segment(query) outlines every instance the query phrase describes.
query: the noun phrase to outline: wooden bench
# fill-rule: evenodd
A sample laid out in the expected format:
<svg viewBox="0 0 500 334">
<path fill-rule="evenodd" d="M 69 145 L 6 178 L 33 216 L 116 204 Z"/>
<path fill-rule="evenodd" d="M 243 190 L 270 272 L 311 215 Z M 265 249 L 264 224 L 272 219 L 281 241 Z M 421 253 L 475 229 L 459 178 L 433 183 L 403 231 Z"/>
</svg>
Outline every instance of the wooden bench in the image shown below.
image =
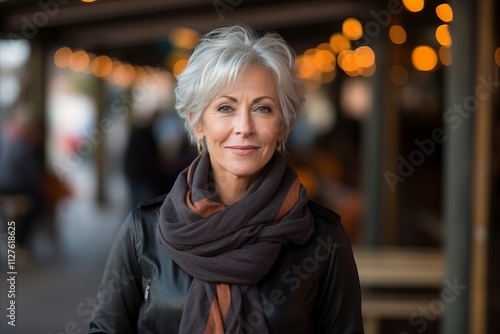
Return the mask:
<svg viewBox="0 0 500 334">
<path fill-rule="evenodd" d="M 438 298 L 439 294 L 406 294 L 393 292 L 400 290 L 417 291 L 422 289 L 438 291 L 442 284 L 444 275 L 443 266 L 443 257 L 440 250 L 432 249 L 386 248 L 360 248 L 354 247 L 353 251 L 357 263 L 362 291 L 362 309 L 366 334 L 379 334 L 380 319 L 408 319 L 410 315 L 429 304 L 434 298 Z"/>
</svg>

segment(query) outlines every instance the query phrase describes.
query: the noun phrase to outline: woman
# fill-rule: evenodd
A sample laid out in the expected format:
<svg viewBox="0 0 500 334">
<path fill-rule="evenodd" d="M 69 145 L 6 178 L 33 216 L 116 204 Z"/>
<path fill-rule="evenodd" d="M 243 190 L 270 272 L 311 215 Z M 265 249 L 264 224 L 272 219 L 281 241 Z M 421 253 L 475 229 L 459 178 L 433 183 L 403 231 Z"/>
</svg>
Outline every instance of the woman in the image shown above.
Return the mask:
<svg viewBox="0 0 500 334">
<path fill-rule="evenodd" d="M 186 170 L 180 174 L 169 194 L 141 205 L 131 212 L 117 236 L 106 267 L 89 333 L 362 333 L 359 283 L 350 245 L 337 214 L 307 199 L 306 191 L 283 157 L 287 137 L 303 101 L 303 90 L 294 70 L 294 54 L 280 36 L 270 33 L 260 36 L 247 27 L 235 26 L 217 29 L 202 38 L 178 80 L 176 108 L 184 119 L 190 139 L 198 145 L 199 155 Z"/>
</svg>

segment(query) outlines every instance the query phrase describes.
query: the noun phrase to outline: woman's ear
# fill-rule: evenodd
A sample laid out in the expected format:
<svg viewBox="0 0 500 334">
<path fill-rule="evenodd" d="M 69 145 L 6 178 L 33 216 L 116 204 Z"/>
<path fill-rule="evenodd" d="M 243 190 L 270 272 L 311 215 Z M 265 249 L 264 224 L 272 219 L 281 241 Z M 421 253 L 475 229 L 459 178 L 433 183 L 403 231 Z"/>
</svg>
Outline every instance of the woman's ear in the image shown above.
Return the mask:
<svg viewBox="0 0 500 334">
<path fill-rule="evenodd" d="M 203 128 L 201 118 L 195 125 L 194 120 L 194 116 L 192 112 L 189 112 L 188 117 L 188 119 L 191 125 L 191 127 L 196 138 L 203 138 L 204 136 Z"/>
</svg>

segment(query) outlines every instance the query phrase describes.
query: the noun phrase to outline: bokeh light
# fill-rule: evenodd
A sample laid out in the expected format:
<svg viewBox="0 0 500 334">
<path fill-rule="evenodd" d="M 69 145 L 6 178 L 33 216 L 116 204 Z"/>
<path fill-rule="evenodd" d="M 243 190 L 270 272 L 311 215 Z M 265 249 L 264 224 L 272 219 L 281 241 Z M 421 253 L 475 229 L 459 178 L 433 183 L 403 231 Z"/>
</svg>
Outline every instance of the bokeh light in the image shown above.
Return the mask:
<svg viewBox="0 0 500 334">
<path fill-rule="evenodd" d="M 113 70 L 113 66 L 112 61 L 108 56 L 103 55 L 96 57 L 93 61 L 91 66 L 91 70 L 94 75 L 98 77 L 105 77 L 109 75 Z"/>
<path fill-rule="evenodd" d="M 400 65 L 395 65 L 391 68 L 390 73 L 390 78 L 393 83 L 397 85 L 401 85 L 405 84 L 408 80 L 408 72 L 406 68 L 404 66 Z"/>
<path fill-rule="evenodd" d="M 448 4 L 441 4 L 436 7 L 436 13 L 439 18 L 444 22 L 451 22 L 453 19 L 453 12 L 452 7 Z"/>
<path fill-rule="evenodd" d="M 359 56 L 358 60 L 360 61 L 359 66 L 363 67 L 364 68 L 368 68 L 374 65 L 375 61 L 375 54 L 373 50 L 370 47 L 366 46 L 362 46 L 353 51 Z"/>
<path fill-rule="evenodd" d="M 314 64 L 309 55 L 301 55 L 296 58 L 296 65 L 298 70 L 298 74 L 300 78 L 305 79 L 311 79 L 316 71 Z"/>
<path fill-rule="evenodd" d="M 414 12 L 418 12 L 422 10 L 424 6 L 424 1 L 422 0 L 402 0 L 403 4 L 408 11 Z"/>
<path fill-rule="evenodd" d="M 345 37 L 340 33 L 336 33 L 331 36 L 329 41 L 330 47 L 333 52 L 337 54 L 339 54 L 342 52 L 351 48 L 351 42 Z"/>
<path fill-rule="evenodd" d="M 375 63 L 368 67 L 363 67 L 361 71 L 361 76 L 365 77 L 369 77 L 375 74 L 376 70 L 376 65 Z"/>
<path fill-rule="evenodd" d="M 362 37 L 363 33 L 363 29 L 361 24 L 360 21 L 354 18 L 348 18 L 343 22 L 342 27 L 342 32 L 344 36 L 348 39 L 353 40 L 357 40 Z"/>
<path fill-rule="evenodd" d="M 54 63 L 57 67 L 61 68 L 65 68 L 69 67 L 70 64 L 73 56 L 73 51 L 68 47 L 61 47 L 55 52 L 54 57 Z"/>
<path fill-rule="evenodd" d="M 329 72 L 323 72 L 321 75 L 321 83 L 323 84 L 327 84 L 332 82 L 336 77 L 336 71 L 331 71 Z"/>
<path fill-rule="evenodd" d="M 452 63 L 451 49 L 452 48 L 443 46 L 439 50 L 439 59 L 443 65 L 448 66 L 450 66 Z"/>
<path fill-rule="evenodd" d="M 90 58 L 88 54 L 84 51 L 83 50 L 79 50 L 75 52 L 74 52 L 70 62 L 69 66 L 73 71 L 78 72 L 82 72 L 86 71 L 89 66 L 90 62 Z"/>
<path fill-rule="evenodd" d="M 452 40 L 449 29 L 449 25 L 447 24 L 443 24 L 436 28 L 435 35 L 436 39 L 440 45 L 445 46 L 451 46 Z"/>
<path fill-rule="evenodd" d="M 436 67 L 438 58 L 436 52 L 429 46 L 422 45 L 424 46 L 419 46 L 415 47 L 412 51 L 411 58 L 413 65 L 417 70 L 424 71 L 431 71 Z"/>
<path fill-rule="evenodd" d="M 173 73 L 175 77 L 179 76 L 186 67 L 188 62 L 188 59 L 184 58 L 177 60 L 173 67 Z"/>
<path fill-rule="evenodd" d="M 327 50 L 321 50 L 317 49 L 313 56 L 313 61 L 316 68 L 317 69 L 322 72 L 330 72 L 334 70 L 335 66 L 335 57 L 333 53 L 331 51 Z"/>
<path fill-rule="evenodd" d="M 120 64 L 115 63 L 114 70 L 112 74 L 112 80 L 116 85 L 124 87 L 128 87 L 128 86 L 132 85 L 135 79 L 135 69 L 132 65 L 125 63 L 118 63 Z"/>
<path fill-rule="evenodd" d="M 393 25 L 389 30 L 389 37 L 391 41 L 395 44 L 403 44 L 406 40 L 406 33 L 405 29 L 401 26 L 397 25 Z"/>
<path fill-rule="evenodd" d="M 200 37 L 199 33 L 192 29 L 184 27 L 176 27 L 169 32 L 169 38 L 173 45 L 179 48 L 189 50 L 194 48 Z"/>
<path fill-rule="evenodd" d="M 360 56 L 353 51 L 351 50 L 347 50 L 338 55 L 338 63 L 341 68 L 349 75 L 353 76 L 358 75 L 361 73 L 360 67 L 361 61 Z"/>
</svg>

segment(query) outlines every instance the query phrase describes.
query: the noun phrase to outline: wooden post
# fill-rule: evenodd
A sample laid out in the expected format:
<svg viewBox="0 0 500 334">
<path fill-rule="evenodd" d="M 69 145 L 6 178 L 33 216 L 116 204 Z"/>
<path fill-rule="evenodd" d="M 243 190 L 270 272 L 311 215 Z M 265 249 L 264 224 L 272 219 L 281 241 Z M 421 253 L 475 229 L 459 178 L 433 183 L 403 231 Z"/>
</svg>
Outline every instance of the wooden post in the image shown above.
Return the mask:
<svg viewBox="0 0 500 334">
<path fill-rule="evenodd" d="M 492 91 L 492 87 L 485 87 L 483 79 L 494 78 L 493 68 L 494 64 L 494 29 L 491 29 L 494 25 L 494 4 L 492 0 L 479 0 L 478 5 L 478 11 L 477 15 L 478 29 L 476 39 L 478 43 L 477 52 L 477 66 L 478 80 L 476 80 L 476 95 L 478 99 L 479 105 L 475 115 L 475 125 L 473 179 L 473 219 L 471 247 L 472 256 L 471 267 L 471 282 L 470 297 L 471 301 L 470 328 L 469 332 L 476 334 L 486 334 L 487 294 L 487 278 L 488 270 L 487 265 L 488 229 L 490 214 L 491 151 L 493 112 L 493 97 L 496 92 Z"/>
<path fill-rule="evenodd" d="M 472 214 L 472 195 L 473 125 L 474 114 L 476 108 L 475 101 L 475 87 L 476 83 L 475 64 L 476 37 L 475 30 L 475 4 L 473 0 L 451 0 L 450 4 L 454 12 L 454 17 L 450 27 L 452 38 L 452 64 L 446 73 L 446 96 L 444 102 L 444 110 L 443 121 L 446 132 L 446 139 L 444 143 L 443 190 L 444 247 L 445 265 L 445 272 L 443 284 L 442 299 L 445 305 L 441 326 L 441 333 L 448 334 L 465 333 L 469 327 L 470 262 Z"/>
</svg>

